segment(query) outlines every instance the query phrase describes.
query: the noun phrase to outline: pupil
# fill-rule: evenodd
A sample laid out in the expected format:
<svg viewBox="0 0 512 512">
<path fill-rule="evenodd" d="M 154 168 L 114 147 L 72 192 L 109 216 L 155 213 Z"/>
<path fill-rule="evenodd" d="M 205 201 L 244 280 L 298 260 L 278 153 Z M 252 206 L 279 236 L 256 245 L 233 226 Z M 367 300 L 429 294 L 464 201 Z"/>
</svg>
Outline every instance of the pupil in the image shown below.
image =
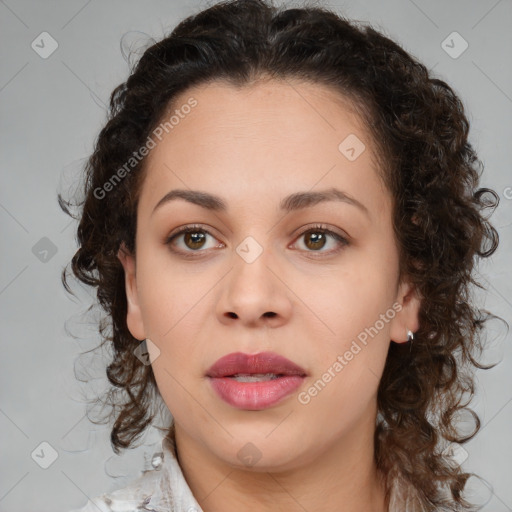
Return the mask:
<svg viewBox="0 0 512 512">
<path fill-rule="evenodd" d="M 200 248 L 201 246 L 201 242 L 205 240 L 204 239 L 205 234 L 204 233 L 194 232 L 190 232 L 185 234 L 185 242 L 188 246 L 188 243 L 191 239 L 193 247 L 190 248 Z"/>
<path fill-rule="evenodd" d="M 313 239 L 313 244 L 318 244 L 318 242 L 323 240 L 325 243 L 325 237 L 323 233 L 317 233 L 315 234 L 314 232 L 310 234 L 307 236 L 311 239 Z M 322 243 L 320 247 L 324 247 Z M 318 248 L 318 246 L 316 247 L 312 247 L 314 248 Z"/>
</svg>

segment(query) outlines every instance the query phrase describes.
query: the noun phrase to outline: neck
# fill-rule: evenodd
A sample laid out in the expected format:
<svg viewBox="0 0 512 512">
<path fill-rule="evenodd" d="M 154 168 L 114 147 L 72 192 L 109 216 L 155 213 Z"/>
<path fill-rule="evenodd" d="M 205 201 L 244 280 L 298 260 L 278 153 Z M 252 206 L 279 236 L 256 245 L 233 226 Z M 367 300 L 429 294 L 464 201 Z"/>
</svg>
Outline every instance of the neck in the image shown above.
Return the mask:
<svg viewBox="0 0 512 512">
<path fill-rule="evenodd" d="M 384 479 L 377 469 L 374 458 L 374 442 L 373 438 L 375 422 L 369 422 L 365 429 L 360 425 L 342 439 L 323 445 L 322 449 L 315 451 L 315 457 L 301 457 L 291 466 L 277 470 L 255 466 L 249 468 L 221 459 L 190 437 L 177 424 L 175 434 L 175 443 L 178 460 L 186 481 L 204 512 L 233 512 L 241 510 L 248 512 L 261 512 L 319 510 L 326 512 L 359 512 L 363 510 L 374 512 L 387 512 Z"/>
</svg>

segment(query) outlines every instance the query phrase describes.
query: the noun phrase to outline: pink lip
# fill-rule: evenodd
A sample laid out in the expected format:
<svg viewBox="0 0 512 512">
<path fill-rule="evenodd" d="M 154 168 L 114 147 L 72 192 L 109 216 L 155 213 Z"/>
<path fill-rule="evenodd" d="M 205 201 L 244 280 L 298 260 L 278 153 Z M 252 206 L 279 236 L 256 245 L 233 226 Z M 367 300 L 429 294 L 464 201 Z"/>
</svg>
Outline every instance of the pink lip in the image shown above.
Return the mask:
<svg viewBox="0 0 512 512">
<path fill-rule="evenodd" d="M 272 352 L 267 352 L 251 355 L 238 352 L 227 355 L 220 359 L 208 370 L 207 374 L 213 388 L 220 398 L 234 407 L 250 410 L 259 410 L 264 409 L 279 402 L 298 388 L 302 383 L 307 374 L 304 369 L 287 359 Z M 272 373 L 281 376 L 276 379 L 258 382 L 239 382 L 228 376 L 238 374 L 265 374 Z"/>
<path fill-rule="evenodd" d="M 302 368 L 286 358 L 272 352 L 264 352 L 252 355 L 236 352 L 227 355 L 217 360 L 207 372 L 207 377 L 222 377 L 231 376 L 237 374 L 260 374 L 270 373 L 286 375 L 295 375 L 306 376 L 306 371 Z"/>
<path fill-rule="evenodd" d="M 229 377 L 209 378 L 212 386 L 220 398 L 229 404 L 240 409 L 253 410 L 259 410 L 264 409 L 279 402 L 298 388 L 306 378 L 298 375 L 288 375 L 272 380 L 257 382 L 239 382 Z"/>
</svg>

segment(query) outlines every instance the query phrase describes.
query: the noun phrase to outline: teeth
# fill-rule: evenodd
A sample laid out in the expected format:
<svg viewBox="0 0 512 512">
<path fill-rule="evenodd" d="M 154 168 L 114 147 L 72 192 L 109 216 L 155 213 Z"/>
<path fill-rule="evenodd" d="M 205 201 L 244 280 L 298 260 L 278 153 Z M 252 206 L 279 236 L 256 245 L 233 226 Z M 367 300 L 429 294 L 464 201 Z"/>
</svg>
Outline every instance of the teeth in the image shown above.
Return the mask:
<svg viewBox="0 0 512 512">
<path fill-rule="evenodd" d="M 237 374 L 229 377 L 239 382 L 256 382 L 260 381 L 273 380 L 279 377 L 275 374 L 270 373 L 266 374 Z"/>
</svg>

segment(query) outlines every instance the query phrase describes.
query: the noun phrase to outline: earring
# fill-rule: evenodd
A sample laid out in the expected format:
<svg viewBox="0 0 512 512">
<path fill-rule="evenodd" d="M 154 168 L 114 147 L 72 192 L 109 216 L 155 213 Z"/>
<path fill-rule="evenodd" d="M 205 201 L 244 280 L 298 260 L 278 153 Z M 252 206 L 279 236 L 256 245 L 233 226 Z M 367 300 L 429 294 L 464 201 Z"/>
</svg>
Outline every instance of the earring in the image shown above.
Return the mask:
<svg viewBox="0 0 512 512">
<path fill-rule="evenodd" d="M 407 342 L 409 342 L 409 351 L 411 354 L 412 350 L 412 346 L 414 337 L 414 333 L 410 330 L 407 330 Z"/>
</svg>

